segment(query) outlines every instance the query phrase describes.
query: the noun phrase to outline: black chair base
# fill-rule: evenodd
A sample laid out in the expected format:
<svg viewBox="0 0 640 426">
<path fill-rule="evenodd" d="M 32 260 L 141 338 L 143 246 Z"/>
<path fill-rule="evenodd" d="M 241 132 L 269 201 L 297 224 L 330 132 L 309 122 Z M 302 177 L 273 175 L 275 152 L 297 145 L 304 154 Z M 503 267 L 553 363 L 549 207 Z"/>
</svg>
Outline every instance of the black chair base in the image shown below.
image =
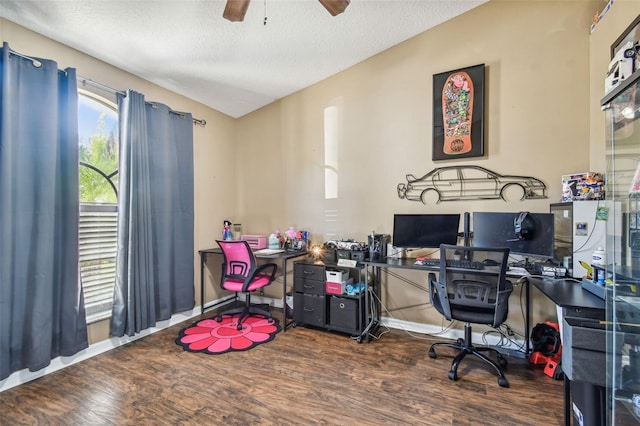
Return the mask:
<svg viewBox="0 0 640 426">
<path fill-rule="evenodd" d="M 237 323 L 237 329 L 240 330 L 242 329 L 242 322 L 246 317 L 254 315 L 259 315 L 269 320 L 269 322 L 273 322 L 272 314 L 268 311 L 261 308 L 255 305 L 252 305 L 250 299 L 250 295 L 246 295 L 245 302 L 244 306 L 238 308 L 234 308 L 220 313 L 216 316 L 216 321 L 221 322 L 224 315 L 232 315 L 240 314 Z"/>
<path fill-rule="evenodd" d="M 455 357 L 452 362 L 451 368 L 448 374 L 449 379 L 454 381 L 458 380 L 457 370 L 460 363 L 466 356 L 470 354 L 480 359 L 494 368 L 498 375 L 498 384 L 502 387 L 509 387 L 509 383 L 501 368 L 507 367 L 507 361 L 499 351 L 493 348 L 482 346 L 474 346 L 471 337 L 471 327 L 468 322 L 465 326 L 465 339 L 458 339 L 456 343 L 446 342 L 438 342 L 431 345 L 428 353 L 430 358 L 434 359 L 438 357 L 435 351 L 435 347 L 440 346 L 445 346 L 461 351 Z M 495 354 L 498 361 L 496 362 L 491 359 L 481 352 L 490 352 Z"/>
</svg>

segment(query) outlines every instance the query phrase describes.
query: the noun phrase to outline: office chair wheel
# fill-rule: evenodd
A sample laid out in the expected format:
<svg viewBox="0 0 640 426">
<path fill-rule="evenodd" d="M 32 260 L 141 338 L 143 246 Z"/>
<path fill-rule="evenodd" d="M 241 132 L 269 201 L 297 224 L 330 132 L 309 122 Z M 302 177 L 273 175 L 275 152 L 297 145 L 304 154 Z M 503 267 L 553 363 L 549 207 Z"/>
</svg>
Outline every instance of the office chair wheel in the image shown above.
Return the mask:
<svg viewBox="0 0 640 426">
<path fill-rule="evenodd" d="M 506 377 L 499 377 L 498 379 L 498 383 L 500 387 L 504 387 L 507 388 L 509 387 L 509 383 Z"/>
<path fill-rule="evenodd" d="M 437 355 L 435 351 L 436 350 L 430 349 L 428 353 L 429 357 L 433 359 L 436 359 L 437 357 Z"/>
<path fill-rule="evenodd" d="M 236 330 L 242 330 L 243 328 L 242 324 L 240 323 L 238 323 L 236 328 L 238 329 Z"/>
<path fill-rule="evenodd" d="M 222 322 L 222 315 L 217 315 L 215 319 L 218 322 Z"/>
<path fill-rule="evenodd" d="M 451 371 L 448 372 L 448 378 L 453 381 L 457 381 L 458 380 L 458 376 L 456 371 L 451 370 Z"/>
<path fill-rule="evenodd" d="M 498 355 L 497 358 L 498 365 L 503 368 L 505 368 L 508 364 L 507 360 L 501 355 Z"/>
</svg>

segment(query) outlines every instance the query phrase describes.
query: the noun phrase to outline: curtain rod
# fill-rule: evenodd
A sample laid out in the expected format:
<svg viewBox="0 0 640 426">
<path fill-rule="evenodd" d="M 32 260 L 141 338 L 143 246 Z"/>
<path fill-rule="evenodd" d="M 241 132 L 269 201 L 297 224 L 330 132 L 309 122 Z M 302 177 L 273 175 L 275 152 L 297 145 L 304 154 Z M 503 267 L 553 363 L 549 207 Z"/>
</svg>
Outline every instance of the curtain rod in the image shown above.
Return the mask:
<svg viewBox="0 0 640 426">
<path fill-rule="evenodd" d="M 77 81 L 82 83 L 83 87 L 89 84 L 102 89 L 110 92 L 114 94 L 121 94 L 126 97 L 126 93 L 122 91 L 119 91 L 110 87 L 87 78 L 77 75 Z M 24 55 L 9 49 L 9 53 L 17 56 L 31 61 L 36 68 L 42 66 L 42 62 L 35 58 Z M 193 123 L 205 127 L 206 125 L 206 120 L 202 119 L 192 118 Z M 174 111 L 169 108 L 169 112 L 179 115 L 184 116 L 184 114 L 179 112 Z"/>
<path fill-rule="evenodd" d="M 117 90 L 108 86 L 85 77 L 78 75 L 77 79 L 84 87 L 88 84 L 99 88 L 107 91 L 114 94 L 120 94 L 126 97 L 126 92 Z M 193 123 L 205 127 L 206 125 L 206 120 L 202 119 L 192 118 Z M 169 108 L 169 112 L 184 117 L 184 113 L 174 111 Z M 155 103 L 151 102 L 146 102 L 154 107 Z"/>
<path fill-rule="evenodd" d="M 39 60 L 35 58 L 24 55 L 14 51 L 11 49 L 9 49 L 9 53 L 22 58 L 32 61 L 33 65 L 33 66 L 38 68 L 42 66 L 42 62 Z"/>
</svg>

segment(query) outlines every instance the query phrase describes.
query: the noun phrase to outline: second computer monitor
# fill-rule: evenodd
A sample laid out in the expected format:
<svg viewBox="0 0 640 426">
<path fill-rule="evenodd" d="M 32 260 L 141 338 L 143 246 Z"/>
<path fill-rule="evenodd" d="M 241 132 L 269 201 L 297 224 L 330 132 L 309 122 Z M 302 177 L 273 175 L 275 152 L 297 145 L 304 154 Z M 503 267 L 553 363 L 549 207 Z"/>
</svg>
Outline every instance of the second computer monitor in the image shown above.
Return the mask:
<svg viewBox="0 0 640 426">
<path fill-rule="evenodd" d="M 482 247 L 508 247 L 511 254 L 548 259 L 552 259 L 554 255 L 554 219 L 552 213 L 513 212 L 473 212 L 473 246 Z"/>
<path fill-rule="evenodd" d="M 443 244 L 456 244 L 459 232 L 460 214 L 395 214 L 394 218 L 393 237 L 392 242 L 395 247 L 408 248 L 436 248 Z"/>
</svg>

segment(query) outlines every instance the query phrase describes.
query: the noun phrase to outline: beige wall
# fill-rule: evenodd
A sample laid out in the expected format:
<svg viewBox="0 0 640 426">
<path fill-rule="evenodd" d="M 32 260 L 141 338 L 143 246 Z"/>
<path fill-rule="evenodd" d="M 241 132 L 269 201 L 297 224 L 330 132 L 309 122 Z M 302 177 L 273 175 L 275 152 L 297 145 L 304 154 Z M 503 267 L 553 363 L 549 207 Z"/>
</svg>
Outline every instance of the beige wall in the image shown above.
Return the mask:
<svg viewBox="0 0 640 426">
<path fill-rule="evenodd" d="M 238 120 L 238 173 L 242 177 L 238 211 L 246 227 L 254 225 L 260 233 L 290 226 L 308 229 L 317 243 L 334 236 L 365 241 L 369 232 L 392 233 L 393 213 L 443 213 L 473 211 L 549 211 L 549 203 L 560 201 L 562 174 L 590 170 L 589 133 L 589 27 L 594 13 L 601 5 L 593 2 L 521 1 L 492 1 L 340 73 Z M 434 163 L 431 159 L 433 74 L 482 63 L 486 65 L 485 157 Z M 431 206 L 399 199 L 395 187 L 409 173 L 421 175 L 435 167 L 453 164 L 477 164 L 503 174 L 530 175 L 542 179 L 548 187 L 549 200 L 482 200 L 467 202 L 444 202 Z M 339 197 L 333 201 L 324 199 L 323 110 L 329 106 L 337 106 L 340 116 Z M 385 304 L 391 309 L 426 301 L 427 294 L 391 277 L 385 287 Z M 392 311 L 395 318 L 441 325 L 441 316 L 428 307 Z M 534 321 L 555 314 L 553 307 L 542 297 L 536 299 Z M 512 299 L 512 327 L 523 330 L 518 297 Z M 408 276 L 425 286 L 425 275 Z"/>
<path fill-rule="evenodd" d="M 236 204 L 234 183 L 230 176 L 235 176 L 235 153 L 234 144 L 235 122 L 232 118 L 178 94 L 168 91 L 124 71 L 58 43 L 6 20 L 0 18 L 0 39 L 8 43 L 11 49 L 25 55 L 47 58 L 57 61 L 59 68 L 73 67 L 77 69 L 77 74 L 118 90 L 132 89 L 144 94 L 146 99 L 163 103 L 175 110 L 191 112 L 195 118 L 207 120 L 206 127 L 194 126 L 194 144 L 195 238 L 194 263 L 196 294 L 196 302 L 199 303 L 199 290 L 200 274 L 198 250 L 215 246 L 215 239 L 220 237 L 223 218 L 236 216 Z M 103 321 L 89 326 L 90 343 L 108 338 L 108 321 Z M 214 293 L 220 286 L 211 284 L 208 276 L 208 300 L 215 298 Z M 88 86 L 87 89 L 105 96 L 110 94 Z"/>
</svg>

